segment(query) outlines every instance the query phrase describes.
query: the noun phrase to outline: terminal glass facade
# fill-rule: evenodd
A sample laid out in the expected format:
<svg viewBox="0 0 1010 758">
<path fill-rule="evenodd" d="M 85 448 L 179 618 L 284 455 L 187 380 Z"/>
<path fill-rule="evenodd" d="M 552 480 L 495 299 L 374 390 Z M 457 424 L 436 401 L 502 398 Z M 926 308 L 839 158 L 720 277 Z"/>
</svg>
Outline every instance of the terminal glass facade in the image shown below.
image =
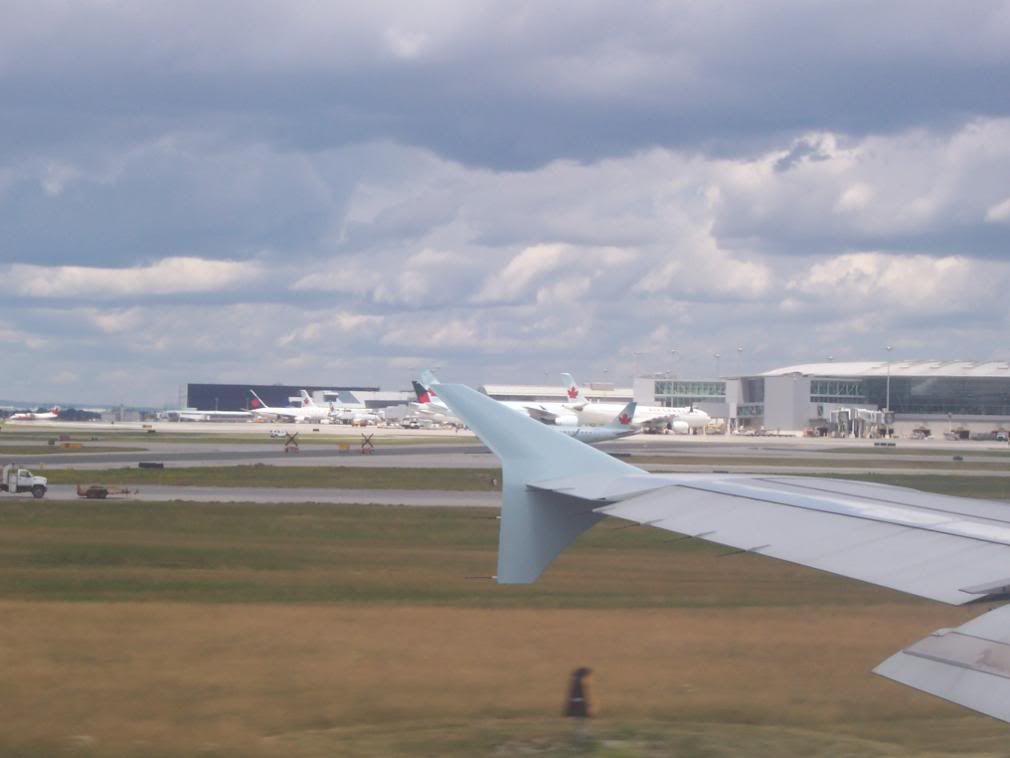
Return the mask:
<svg viewBox="0 0 1010 758">
<path fill-rule="evenodd" d="M 810 401 L 816 403 L 863 403 L 867 402 L 863 379 L 816 378 L 811 380 Z"/>
<path fill-rule="evenodd" d="M 1010 416 L 1010 378 L 992 377 L 895 377 L 890 378 L 889 408 L 898 414 L 933 415 L 981 415 Z M 862 380 L 866 391 L 866 399 L 869 404 L 882 408 L 888 407 L 887 377 L 869 377 Z"/>
<path fill-rule="evenodd" d="M 726 390 L 726 382 L 718 381 L 696 381 L 660 380 L 655 382 L 655 400 L 658 405 L 668 407 L 681 407 L 699 403 L 725 402 Z"/>
</svg>

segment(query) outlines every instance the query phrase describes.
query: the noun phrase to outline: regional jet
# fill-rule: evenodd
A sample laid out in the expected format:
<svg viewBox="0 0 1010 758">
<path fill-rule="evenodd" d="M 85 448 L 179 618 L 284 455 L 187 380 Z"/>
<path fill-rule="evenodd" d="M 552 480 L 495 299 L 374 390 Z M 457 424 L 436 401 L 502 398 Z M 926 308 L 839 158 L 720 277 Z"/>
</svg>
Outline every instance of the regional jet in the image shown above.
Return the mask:
<svg viewBox="0 0 1010 758">
<path fill-rule="evenodd" d="M 655 431 L 663 430 L 668 427 L 677 434 L 690 434 L 694 429 L 702 428 L 711 421 L 710 416 L 703 411 L 689 407 L 639 406 L 633 422 Z M 583 425 L 606 424 L 622 406 L 618 403 L 598 402 L 588 402 L 571 374 L 563 373 L 564 385 L 572 408 L 577 409 L 578 422 Z"/>
<path fill-rule="evenodd" d="M 8 417 L 8 420 L 21 421 L 53 420 L 58 418 L 60 410 L 59 406 L 54 406 L 47 412 L 34 412 L 30 411 L 15 413 Z"/>
<path fill-rule="evenodd" d="M 497 578 L 498 583 L 533 583 L 559 553 L 581 533 L 605 517 L 614 517 L 853 578 L 950 604 L 987 603 L 1010 598 L 1010 514 L 1005 503 L 926 493 L 902 487 L 817 477 L 719 474 L 650 474 L 502 407 L 496 401 L 463 385 L 439 385 L 439 396 L 502 461 L 503 482 Z M 941 629 L 891 656 L 874 669 L 877 674 L 1010 723 L 1010 605 L 1003 605 L 953 629 Z"/>
<path fill-rule="evenodd" d="M 362 403 L 352 404 L 341 402 L 336 402 L 329 405 L 328 421 L 332 423 L 342 423 L 358 426 L 362 425 L 377 424 L 386 419 L 383 410 L 373 410 L 368 408 Z M 302 390 L 303 401 L 307 405 L 318 407 L 306 391 Z"/>
<path fill-rule="evenodd" d="M 610 423 L 604 426 L 556 426 L 556 431 L 590 445 L 618 439 L 639 433 L 642 428 L 633 424 L 636 407 L 636 401 L 630 401 Z"/>
<path fill-rule="evenodd" d="M 253 418 L 252 412 L 246 411 L 210 411 L 191 408 L 172 410 L 165 410 L 157 412 L 157 418 L 161 420 L 185 422 L 214 422 L 237 421 L 247 421 Z"/>
</svg>

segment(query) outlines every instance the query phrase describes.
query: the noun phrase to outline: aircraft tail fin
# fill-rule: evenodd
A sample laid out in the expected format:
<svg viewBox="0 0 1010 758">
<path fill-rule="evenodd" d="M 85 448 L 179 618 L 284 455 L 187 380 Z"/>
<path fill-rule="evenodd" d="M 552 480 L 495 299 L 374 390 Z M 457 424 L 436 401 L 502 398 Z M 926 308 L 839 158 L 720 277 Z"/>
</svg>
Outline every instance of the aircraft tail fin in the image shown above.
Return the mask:
<svg viewBox="0 0 1010 758">
<path fill-rule="evenodd" d="M 613 428 L 626 429 L 632 426 L 637 405 L 636 401 L 632 400 L 622 410 L 607 426 Z"/>
<path fill-rule="evenodd" d="M 567 396 L 567 406 L 581 410 L 588 402 L 574 378 L 572 374 L 566 373 L 562 373 L 562 377 L 564 381 L 564 385 Z"/>
<path fill-rule="evenodd" d="M 301 389 L 299 393 L 301 398 L 303 407 L 316 407 L 315 401 L 311 395 L 304 389 Z"/>
<path fill-rule="evenodd" d="M 418 404 L 426 404 L 430 403 L 431 399 L 429 392 L 426 388 L 421 385 L 418 381 L 414 380 L 412 384 Z"/>
<path fill-rule="evenodd" d="M 503 471 L 502 513 L 499 540 L 497 579 L 498 583 L 528 583 L 534 581 L 562 550 L 580 534 L 604 516 L 593 511 L 591 503 L 530 486 L 538 482 L 581 474 L 586 471 L 641 474 L 640 470 L 564 435 L 525 415 L 517 413 L 489 397 L 463 385 L 439 384 L 439 396 L 448 406 L 501 460 Z"/>
<path fill-rule="evenodd" d="M 251 405 L 252 408 L 264 408 L 268 407 L 259 397 L 254 390 L 250 389 L 249 391 L 253 398 Z"/>
</svg>

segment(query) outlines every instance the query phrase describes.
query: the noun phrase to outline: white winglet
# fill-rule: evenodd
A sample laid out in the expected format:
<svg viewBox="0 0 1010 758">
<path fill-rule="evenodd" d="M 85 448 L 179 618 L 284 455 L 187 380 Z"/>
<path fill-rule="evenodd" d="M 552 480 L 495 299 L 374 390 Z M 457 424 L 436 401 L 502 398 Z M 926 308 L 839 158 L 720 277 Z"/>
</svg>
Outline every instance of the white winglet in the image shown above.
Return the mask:
<svg viewBox="0 0 1010 758">
<path fill-rule="evenodd" d="M 541 423 L 507 408 L 496 401 L 463 385 L 438 384 L 439 396 L 503 462 L 503 495 L 497 578 L 499 583 L 527 583 L 535 581 L 555 557 L 580 534 L 604 516 L 592 511 L 592 504 L 561 494 L 528 487 L 532 482 L 573 475 L 588 470 L 615 474 L 642 474 L 641 470 L 557 432 Z"/>
</svg>

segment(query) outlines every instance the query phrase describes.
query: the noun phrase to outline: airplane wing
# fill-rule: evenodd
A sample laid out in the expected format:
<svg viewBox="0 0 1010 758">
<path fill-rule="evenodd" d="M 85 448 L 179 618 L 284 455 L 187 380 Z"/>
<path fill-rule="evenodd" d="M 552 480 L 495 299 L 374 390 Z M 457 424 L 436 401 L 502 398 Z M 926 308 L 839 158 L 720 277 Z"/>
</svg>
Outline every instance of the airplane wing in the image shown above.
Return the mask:
<svg viewBox="0 0 1010 758">
<path fill-rule="evenodd" d="M 1010 504 L 931 494 L 909 489 L 863 482 L 807 477 L 739 475 L 692 475 L 648 476 L 649 492 L 628 492 L 621 487 L 627 481 L 641 486 L 641 474 L 630 478 L 568 477 L 560 480 L 528 483 L 529 487 L 585 501 L 596 513 L 612 516 L 834 573 L 927 598 L 958 605 L 1010 590 Z"/>
<path fill-rule="evenodd" d="M 498 572 L 499 583 L 533 582 L 563 548 L 600 519 L 613 516 L 953 604 L 1005 597 L 1010 591 L 1010 505 L 1003 503 L 932 494 L 904 488 L 845 480 L 767 475 L 652 475 L 500 407 L 493 401 L 462 385 L 441 385 L 441 397 L 503 462 L 503 493 Z M 954 631 L 926 638 L 881 664 L 877 673 L 1010 722 L 1010 606 L 990 613 Z"/>
<path fill-rule="evenodd" d="M 530 418 L 534 419 L 544 424 L 555 424 L 559 415 L 539 405 L 529 404 L 531 405 L 523 405 L 524 409 Z"/>
</svg>

